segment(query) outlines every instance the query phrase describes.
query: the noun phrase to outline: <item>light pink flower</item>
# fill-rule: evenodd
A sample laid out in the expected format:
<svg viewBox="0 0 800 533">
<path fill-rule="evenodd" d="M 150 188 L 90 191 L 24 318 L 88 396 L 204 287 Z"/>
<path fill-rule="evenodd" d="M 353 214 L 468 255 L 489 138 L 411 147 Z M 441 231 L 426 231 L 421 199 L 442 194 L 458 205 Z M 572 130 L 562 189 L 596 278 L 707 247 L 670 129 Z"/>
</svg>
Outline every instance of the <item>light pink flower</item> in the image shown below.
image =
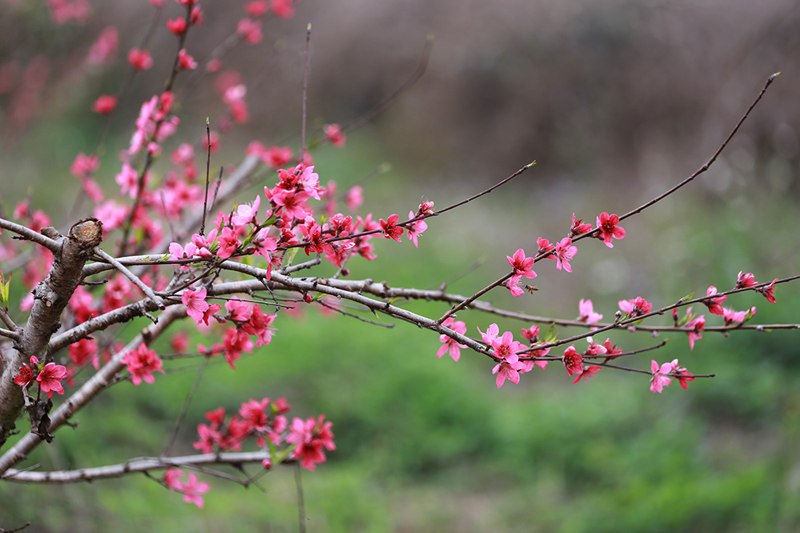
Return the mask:
<svg viewBox="0 0 800 533">
<path fill-rule="evenodd" d="M 437 352 L 436 357 L 440 358 L 447 352 L 455 362 L 460 359 L 460 348 L 466 348 L 466 346 L 458 342 L 454 339 L 447 335 L 441 333 L 440 338 L 442 345 Z M 453 317 L 449 317 L 441 324 L 444 326 L 449 328 L 455 332 L 462 335 L 466 333 L 466 326 L 464 322 L 460 321 L 456 321 Z"/>
<path fill-rule="evenodd" d="M 637 296 L 636 298 L 628 300 L 620 300 L 618 303 L 620 309 L 631 317 L 641 316 L 650 312 L 652 308 L 652 303 L 640 296 Z"/>
<path fill-rule="evenodd" d="M 664 387 L 670 385 L 671 381 L 669 375 L 673 369 L 672 363 L 664 363 L 660 366 L 655 360 L 651 360 L 651 371 L 652 375 L 650 383 L 650 390 L 654 393 L 662 393 Z"/>
<path fill-rule="evenodd" d="M 593 308 L 593 302 L 589 299 L 579 299 L 579 316 L 578 321 L 584 322 L 588 324 L 592 324 L 600 321 L 603 317 L 603 315 L 595 312 Z"/>
<path fill-rule="evenodd" d="M 231 218 L 232 225 L 237 228 L 248 224 L 255 221 L 260 204 L 260 196 L 257 196 L 252 204 L 241 204 L 238 206 L 236 211 Z"/>
<path fill-rule="evenodd" d="M 188 476 L 188 481 L 182 484 L 182 491 L 184 495 L 184 501 L 187 503 L 191 503 L 195 505 L 199 508 L 203 508 L 204 506 L 202 495 L 208 492 L 210 487 L 208 483 L 200 482 L 195 474 L 191 473 Z"/>
<path fill-rule="evenodd" d="M 185 289 L 182 295 L 182 302 L 186 307 L 187 313 L 195 322 L 200 323 L 204 318 L 205 313 L 209 310 L 209 305 L 206 301 L 207 290 L 203 289 L 196 291 L 189 289 Z"/>
<path fill-rule="evenodd" d="M 559 270 L 564 270 L 567 272 L 573 272 L 569 261 L 573 259 L 578 250 L 576 246 L 572 245 L 572 241 L 569 237 L 565 237 L 555 246 L 555 250 L 553 254 L 556 260 L 556 268 Z"/>
<path fill-rule="evenodd" d="M 418 239 L 422 234 L 428 228 L 427 224 L 424 220 L 420 220 L 407 225 L 406 228 L 408 232 L 408 237 L 413 243 L 415 247 L 418 247 Z M 414 218 L 414 212 L 409 210 L 409 219 Z"/>
</svg>

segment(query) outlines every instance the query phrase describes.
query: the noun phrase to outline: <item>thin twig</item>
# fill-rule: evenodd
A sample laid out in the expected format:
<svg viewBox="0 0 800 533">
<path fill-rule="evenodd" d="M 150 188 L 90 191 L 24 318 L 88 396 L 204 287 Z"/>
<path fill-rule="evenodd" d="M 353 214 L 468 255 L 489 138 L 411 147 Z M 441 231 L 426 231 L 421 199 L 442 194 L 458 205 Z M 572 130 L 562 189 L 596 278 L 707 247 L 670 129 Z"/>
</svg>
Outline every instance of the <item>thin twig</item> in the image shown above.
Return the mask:
<svg viewBox="0 0 800 533">
<path fill-rule="evenodd" d="M 303 88 L 302 93 L 302 108 L 301 131 L 301 137 L 299 157 L 301 162 L 304 160 L 307 147 L 306 142 L 307 114 L 308 86 L 310 74 L 310 64 L 311 50 L 310 46 L 311 36 L 311 22 L 307 26 L 304 54 Z"/>
<path fill-rule="evenodd" d="M 93 251 L 95 254 L 112 265 L 130 281 L 135 285 L 162 310 L 164 309 L 164 304 L 161 298 L 155 294 L 149 286 L 148 286 L 137 276 L 115 258 L 97 246 Z"/>
<path fill-rule="evenodd" d="M 177 418 L 169 441 L 161 453 L 162 456 L 167 455 L 174 444 L 179 432 L 182 423 L 187 413 L 193 397 L 197 390 L 210 360 L 207 356 L 203 365 L 201 365 L 192 387 L 187 393 L 180 412 Z"/>
<path fill-rule="evenodd" d="M 211 145 L 211 138 L 209 117 L 206 117 L 206 125 L 207 143 L 208 145 L 207 150 L 206 173 L 205 187 L 202 220 L 200 231 L 200 235 L 205 235 L 205 226 L 208 208 L 208 198 L 210 175 Z"/>
</svg>

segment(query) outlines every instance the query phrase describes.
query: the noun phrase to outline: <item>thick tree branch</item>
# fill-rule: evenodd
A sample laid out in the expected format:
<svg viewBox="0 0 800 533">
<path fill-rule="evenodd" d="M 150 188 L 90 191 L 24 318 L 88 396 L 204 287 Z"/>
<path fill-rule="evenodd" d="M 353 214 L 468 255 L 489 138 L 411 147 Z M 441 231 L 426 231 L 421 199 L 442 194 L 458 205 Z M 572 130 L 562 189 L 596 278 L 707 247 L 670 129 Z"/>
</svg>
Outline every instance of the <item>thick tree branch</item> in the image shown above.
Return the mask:
<svg viewBox="0 0 800 533">
<path fill-rule="evenodd" d="M 118 478 L 136 472 L 147 472 L 177 467 L 199 467 L 211 465 L 228 465 L 239 467 L 249 464 L 260 463 L 271 456 L 268 451 L 259 451 L 255 452 L 231 452 L 170 457 L 149 457 L 132 459 L 120 464 L 63 471 L 40 472 L 14 469 L 6 471 L 0 478 L 5 480 L 26 483 L 40 483 L 59 484 L 83 481 L 88 482 L 101 479 Z M 291 459 L 283 463 L 294 463 Z"/>
<path fill-rule="evenodd" d="M 53 266 L 45 279 L 36 286 L 33 292 L 34 302 L 27 324 L 22 329 L 20 338 L 16 344 L 17 354 L 6 367 L 0 377 L 0 447 L 4 444 L 24 403 L 21 388 L 14 383 L 13 379 L 22 363 L 34 354 L 42 359 L 51 336 L 58 329 L 61 314 L 81 279 L 82 268 L 94 249 L 102 239 L 102 224 L 98 220 L 91 218 L 80 221 L 71 227 L 68 237 L 61 237 L 55 250 Z"/>
<path fill-rule="evenodd" d="M 185 316 L 185 308 L 181 306 L 175 306 L 162 313 L 158 322 L 147 327 L 121 350 L 93 376 L 51 414 L 51 422 L 47 432 L 52 433 L 67 422 L 75 413 L 81 409 L 112 383 L 114 378 L 125 366 L 122 360 L 127 352 L 134 349 L 143 342 L 148 343 L 161 334 L 177 319 Z M 42 442 L 42 438 L 34 433 L 28 433 L 21 439 L 0 458 L 0 478 L 10 468 L 26 458 L 31 451 Z"/>
</svg>

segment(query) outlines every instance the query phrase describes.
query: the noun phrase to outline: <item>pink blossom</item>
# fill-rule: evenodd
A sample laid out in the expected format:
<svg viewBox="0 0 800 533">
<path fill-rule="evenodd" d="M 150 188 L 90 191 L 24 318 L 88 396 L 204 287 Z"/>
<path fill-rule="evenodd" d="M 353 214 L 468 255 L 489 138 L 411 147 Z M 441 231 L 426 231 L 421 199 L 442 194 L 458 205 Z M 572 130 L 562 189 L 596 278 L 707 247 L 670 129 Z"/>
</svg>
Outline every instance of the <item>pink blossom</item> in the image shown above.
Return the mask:
<svg viewBox="0 0 800 533">
<path fill-rule="evenodd" d="M 236 298 L 235 298 L 225 302 L 225 308 L 228 313 L 228 319 L 239 324 L 243 324 L 247 322 L 251 319 L 255 305 L 250 303 L 244 302 Z"/>
<path fill-rule="evenodd" d="M 537 277 L 537 273 L 532 270 L 535 260 L 533 257 L 526 257 L 524 250 L 520 248 L 511 256 L 507 256 L 507 260 L 513 269 L 513 275 L 532 279 Z"/>
<path fill-rule="evenodd" d="M 555 250 L 553 254 L 556 259 L 556 267 L 559 271 L 563 269 L 567 272 L 573 272 L 569 262 L 577 253 L 577 246 L 572 245 L 572 241 L 569 237 L 565 237 L 555 246 Z"/>
<path fill-rule="evenodd" d="M 196 291 L 189 289 L 185 289 L 182 295 L 182 303 L 185 305 L 187 313 L 195 322 L 199 323 L 203 320 L 205 313 L 209 308 L 209 305 L 206 301 L 207 290 L 203 289 Z"/>
<path fill-rule="evenodd" d="M 168 468 L 165 473 L 164 478 L 165 485 L 171 490 L 180 491 L 182 487 L 180 480 L 183 474 L 181 470 L 176 468 Z"/>
<path fill-rule="evenodd" d="M 203 508 L 204 506 L 202 495 L 209 491 L 210 485 L 204 482 L 199 482 L 196 475 L 191 472 L 188 476 L 188 481 L 182 485 L 182 491 L 184 495 L 184 501 L 187 503 L 191 503 L 195 505 L 199 508 Z"/>
<path fill-rule="evenodd" d="M 700 315 L 687 323 L 687 327 L 693 329 L 687 333 L 688 337 L 688 341 L 690 345 L 690 349 L 693 350 L 695 341 L 702 339 L 702 332 L 706 324 L 704 316 Z"/>
<path fill-rule="evenodd" d="M 418 220 L 418 221 L 411 223 L 406 226 L 408 233 L 408 237 L 413 243 L 415 247 L 418 247 L 418 239 L 421 234 L 428 229 L 427 223 L 423 220 Z M 413 219 L 414 215 L 413 211 L 409 211 L 409 219 Z"/>
<path fill-rule="evenodd" d="M 565 351 L 563 355 L 563 363 L 567 371 L 568 375 L 572 376 L 581 373 L 583 370 L 583 357 L 575 350 L 574 346 L 570 346 Z"/>
<path fill-rule="evenodd" d="M 177 18 L 168 20 L 166 24 L 168 30 L 175 35 L 179 36 L 185 33 L 187 29 L 187 23 L 184 17 L 179 17 Z"/>
<path fill-rule="evenodd" d="M 652 303 L 640 296 L 637 296 L 636 298 L 628 300 L 620 300 L 618 303 L 619 307 L 624 313 L 628 314 L 631 318 L 649 313 L 652 308 Z"/>
<path fill-rule="evenodd" d="M 271 0 L 270 5 L 272 10 L 275 15 L 281 18 L 290 18 L 294 16 L 295 12 L 293 4 L 294 0 Z"/>
<path fill-rule="evenodd" d="M 588 367 L 583 367 L 580 373 L 575 378 L 573 381 L 573 384 L 577 384 L 580 380 L 587 380 L 591 378 L 594 374 L 601 370 L 601 366 L 593 365 Z"/>
<path fill-rule="evenodd" d="M 146 344 L 140 344 L 137 348 L 126 353 L 121 362 L 126 365 L 131 376 L 133 384 L 139 386 L 143 380 L 150 384 L 154 383 L 154 378 L 153 373 L 157 371 L 163 373 L 162 365 L 162 361 L 154 351 L 147 348 Z"/>
<path fill-rule="evenodd" d="M 335 450 L 335 445 L 333 441 L 334 436 L 331 430 L 332 423 L 325 420 L 323 414 L 316 419 L 310 418 L 304 421 L 299 418 L 294 418 L 289 429 L 290 433 L 285 440 L 289 443 L 294 444 L 295 448 L 292 457 L 300 461 L 301 467 L 314 472 L 316 465 L 326 461 L 324 450 Z"/>
<path fill-rule="evenodd" d="M 518 286 L 521 280 L 521 276 L 511 276 L 505 285 L 509 290 L 514 297 L 518 297 L 524 294 L 524 290 Z"/>
<path fill-rule="evenodd" d="M 573 213 L 571 218 L 571 222 L 570 235 L 575 236 L 583 234 L 588 232 L 592 230 L 592 225 L 587 223 L 583 223 L 583 219 L 577 218 L 575 213 Z"/>
<path fill-rule="evenodd" d="M 241 244 L 235 233 L 231 228 L 226 226 L 219 235 L 218 241 L 219 245 L 219 249 L 217 254 L 219 258 L 226 259 L 232 256 L 237 251 Z"/>
<path fill-rule="evenodd" d="M 196 245 L 193 243 L 187 243 L 185 247 L 176 242 L 172 242 L 169 246 L 169 250 L 170 254 L 174 259 L 178 260 L 191 259 L 195 256 L 197 249 Z"/>
<path fill-rule="evenodd" d="M 97 65 L 107 62 L 116 52 L 118 47 L 119 38 L 118 29 L 114 26 L 108 26 L 103 29 L 98 37 L 91 47 L 88 54 L 87 63 Z"/>
<path fill-rule="evenodd" d="M 69 346 L 69 352 L 70 358 L 75 365 L 79 367 L 83 366 L 91 360 L 92 364 L 96 370 L 99 366 L 97 342 L 88 338 L 84 338 L 76 342 Z"/>
<path fill-rule="evenodd" d="M 115 177 L 115 181 L 120 187 L 120 193 L 123 195 L 127 195 L 131 198 L 136 198 L 138 187 L 138 173 L 127 163 L 123 163 L 122 169 L 120 171 Z"/>
<path fill-rule="evenodd" d="M 466 348 L 466 346 L 460 343 L 446 334 L 440 334 L 440 341 L 442 345 L 437 352 L 437 358 L 441 358 L 444 354 L 449 352 L 449 354 L 454 361 L 458 361 L 460 357 L 460 348 Z M 456 321 L 453 317 L 449 317 L 441 324 L 444 326 L 449 328 L 455 332 L 462 335 L 466 333 L 466 327 L 465 323 L 461 321 Z"/>
<path fill-rule="evenodd" d="M 736 288 L 748 288 L 757 285 L 757 281 L 755 279 L 754 274 L 750 273 L 744 273 L 740 271 L 737 276 Z"/>
<path fill-rule="evenodd" d="M 37 357 L 31 356 L 29 360 L 31 364 L 23 363 L 14 379 L 15 384 L 23 388 L 25 388 L 34 380 L 39 362 Z"/>
<path fill-rule="evenodd" d="M 651 360 L 651 371 L 652 375 L 650 383 L 650 390 L 654 393 L 662 393 L 664 386 L 670 385 L 671 381 L 669 375 L 672 371 L 673 368 L 672 363 L 664 363 L 660 366 L 655 360 Z"/>
<path fill-rule="evenodd" d="M 339 124 L 334 123 L 323 126 L 324 134 L 326 138 L 331 144 L 335 146 L 340 147 L 344 146 L 346 141 L 346 137 Z"/>
<path fill-rule="evenodd" d="M 768 303 L 776 304 L 776 300 L 774 294 L 774 287 L 778 279 L 776 278 L 768 285 L 757 290 L 767 299 Z"/>
<path fill-rule="evenodd" d="M 584 322 L 588 324 L 592 324 L 600 321 L 603 317 L 603 315 L 595 312 L 593 308 L 593 304 L 591 300 L 587 299 L 579 299 L 579 316 L 578 321 Z"/>
<path fill-rule="evenodd" d="M 278 207 L 283 207 L 286 214 L 293 219 L 303 219 L 311 214 L 311 210 L 305 205 L 310 196 L 307 192 L 303 191 L 289 190 L 278 187 L 276 187 L 274 192 L 265 187 L 265 195 L 275 203 Z"/>
<path fill-rule="evenodd" d="M 93 104 L 93 112 L 103 115 L 107 115 L 113 112 L 117 105 L 117 98 L 112 95 L 102 95 L 97 98 Z"/>
<path fill-rule="evenodd" d="M 284 147 L 272 146 L 265 149 L 261 155 L 261 159 L 267 164 L 276 169 L 285 165 L 291 161 L 292 155 L 292 149 L 289 147 Z"/>
<path fill-rule="evenodd" d="M 242 18 L 237 25 L 237 32 L 248 44 L 253 45 L 260 43 L 263 38 L 261 21 L 248 18 Z"/>
<path fill-rule="evenodd" d="M 140 71 L 149 70 L 153 65 L 153 60 L 148 50 L 138 49 L 134 48 L 129 51 L 128 56 L 128 61 L 132 68 Z"/>
<path fill-rule="evenodd" d="M 538 249 L 537 254 L 540 255 L 553 251 L 555 248 L 550 242 L 549 240 L 542 237 L 537 237 L 537 243 Z M 553 255 L 549 255 L 548 258 L 555 260 L 555 258 Z"/>
<path fill-rule="evenodd" d="M 260 196 L 256 196 L 254 202 L 251 204 L 242 204 L 238 205 L 236 211 L 231 218 L 231 221 L 234 227 L 240 227 L 250 223 L 255 223 L 255 219 L 257 215 L 260 204 Z"/>
<path fill-rule="evenodd" d="M 255 0 L 247 3 L 244 8 L 249 15 L 253 17 L 259 17 L 265 15 L 268 11 L 268 5 L 266 0 Z"/>
<path fill-rule="evenodd" d="M 596 219 L 597 228 L 599 231 L 597 238 L 603 241 L 608 248 L 613 248 L 612 238 L 620 240 L 626 236 L 626 232 L 623 227 L 618 226 L 619 220 L 619 216 L 615 214 L 609 214 L 606 212 L 602 212 Z"/>
<path fill-rule="evenodd" d="M 491 340 L 490 344 L 493 349 L 495 358 L 500 359 L 506 359 L 512 356 L 516 356 L 518 352 L 524 350 L 525 346 L 518 342 L 513 340 L 513 334 L 507 330 L 501 337 L 496 337 Z"/>
<path fill-rule="evenodd" d="M 703 302 L 708 308 L 710 313 L 722 316 L 723 314 L 723 309 L 721 305 L 727 298 L 727 295 L 715 296 L 717 293 L 717 288 L 714 286 L 709 286 L 707 289 L 707 295 L 708 299 Z"/>
<path fill-rule="evenodd" d="M 520 379 L 520 371 L 523 367 L 519 360 L 517 355 L 513 354 L 503 359 L 496 365 L 492 368 L 492 373 L 496 375 L 496 382 L 497 388 L 501 388 L 504 384 L 506 380 L 508 380 L 515 384 L 518 384 Z"/>
<path fill-rule="evenodd" d="M 756 307 L 754 306 L 748 310 L 738 311 L 728 308 L 723 308 L 722 314 L 725 325 L 738 324 L 750 319 L 756 314 Z"/>
<path fill-rule="evenodd" d="M 63 395 L 64 391 L 61 381 L 67 376 L 67 368 L 50 361 L 40 371 L 36 379 L 40 386 L 41 391 L 47 394 L 48 399 L 52 397 L 53 392 Z"/>
<path fill-rule="evenodd" d="M 128 209 L 124 206 L 112 200 L 109 200 L 104 203 L 96 207 L 93 214 L 97 218 L 103 223 L 103 228 L 105 231 L 109 231 L 120 226 L 127 216 Z"/>
<path fill-rule="evenodd" d="M 528 328 L 522 328 L 521 332 L 523 336 L 529 343 L 533 343 L 538 341 L 539 336 L 540 332 L 540 328 L 536 325 L 532 325 Z"/>
<path fill-rule="evenodd" d="M 181 70 L 194 70 L 197 68 L 198 64 L 194 57 L 189 54 L 185 49 L 181 49 L 178 54 L 178 65 Z"/>
<path fill-rule="evenodd" d="M 399 220 L 399 215 L 395 214 L 391 214 L 386 221 L 381 218 L 379 222 L 385 238 L 397 240 L 397 242 L 401 242 L 401 237 L 403 233 L 403 228 L 397 225 Z"/>
<path fill-rule="evenodd" d="M 357 211 L 362 204 L 364 200 L 363 195 L 363 188 L 357 185 L 352 187 L 351 187 L 347 193 L 345 200 L 348 209 L 352 212 Z"/>
<path fill-rule="evenodd" d="M 88 155 L 80 152 L 75 158 L 70 168 L 70 171 L 73 176 L 80 178 L 88 178 L 99 168 L 100 162 L 99 158 L 95 155 Z"/>
<path fill-rule="evenodd" d="M 499 331 L 498 325 L 496 323 L 492 323 L 486 330 L 486 332 L 482 332 L 478 327 L 478 329 L 483 341 L 487 346 L 491 346 L 492 344 L 497 338 Z"/>
</svg>

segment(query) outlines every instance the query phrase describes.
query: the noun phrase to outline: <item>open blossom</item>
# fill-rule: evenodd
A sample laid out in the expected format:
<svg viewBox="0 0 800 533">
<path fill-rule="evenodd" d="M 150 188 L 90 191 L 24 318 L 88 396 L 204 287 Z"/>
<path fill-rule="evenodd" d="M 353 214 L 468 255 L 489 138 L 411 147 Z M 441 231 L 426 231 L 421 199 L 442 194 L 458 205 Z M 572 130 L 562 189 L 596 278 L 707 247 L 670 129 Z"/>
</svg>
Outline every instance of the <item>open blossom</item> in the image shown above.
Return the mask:
<svg viewBox="0 0 800 533">
<path fill-rule="evenodd" d="M 509 290 L 514 297 L 518 297 L 524 294 L 524 290 L 518 286 L 522 277 L 514 275 L 509 278 L 505 285 Z"/>
<path fill-rule="evenodd" d="M 428 228 L 427 224 L 424 220 L 420 220 L 407 225 L 406 228 L 408 232 L 408 237 L 413 243 L 415 247 L 418 247 L 418 239 L 422 234 Z M 413 211 L 409 211 L 409 219 L 415 218 Z"/>
<path fill-rule="evenodd" d="M 440 338 L 442 345 L 437 352 L 437 358 L 441 358 L 444 354 L 449 352 L 449 354 L 454 361 L 458 361 L 460 357 L 460 348 L 466 348 L 466 346 L 458 342 L 447 335 L 441 333 Z M 464 322 L 460 321 L 456 321 L 453 317 L 448 317 L 442 324 L 442 325 L 451 329 L 457 333 L 462 335 L 466 333 L 466 326 Z"/>
<path fill-rule="evenodd" d="M 493 342 L 497 339 L 499 333 L 499 329 L 498 324 L 494 323 L 487 327 L 486 332 L 482 332 L 478 327 L 478 329 L 483 341 L 487 346 L 491 346 Z"/>
<path fill-rule="evenodd" d="M 526 257 L 524 250 L 520 248 L 511 256 L 507 256 L 507 260 L 513 269 L 513 275 L 528 278 L 536 278 L 537 274 L 532 269 L 534 262 L 534 257 Z"/>
<path fill-rule="evenodd" d="M 506 380 L 508 380 L 515 384 L 519 383 L 520 377 L 520 372 L 525 366 L 519 360 L 518 355 L 514 354 L 502 360 L 492 368 L 492 373 L 496 375 L 496 384 L 498 388 L 501 388 L 504 384 Z"/>
<path fill-rule="evenodd" d="M 188 481 L 182 484 L 182 491 L 184 495 L 184 501 L 195 505 L 199 508 L 203 508 L 204 506 L 202 495 L 209 491 L 210 485 L 204 482 L 200 482 L 195 474 L 191 473 L 188 476 Z"/>
<path fill-rule="evenodd" d="M 757 310 L 755 305 L 748 310 L 738 311 L 728 308 L 723 308 L 722 313 L 725 325 L 739 324 L 751 318 L 755 315 Z"/>
<path fill-rule="evenodd" d="M 603 315 L 595 312 L 593 308 L 593 304 L 591 300 L 587 299 L 580 299 L 579 304 L 579 316 L 578 321 L 584 322 L 588 324 L 592 324 L 600 321 L 603 317 Z"/>
<path fill-rule="evenodd" d="M 187 315 L 191 317 L 195 322 L 199 323 L 203 321 L 205 312 L 209 309 L 209 305 L 206 301 L 207 290 L 203 289 L 196 291 L 189 289 L 185 289 L 182 295 L 182 302 L 185 306 L 187 311 Z"/>
<path fill-rule="evenodd" d="M 678 359 L 675 359 L 670 363 L 672 366 L 673 377 L 678 378 L 680 386 L 684 389 L 688 389 L 688 382 L 693 381 L 697 378 L 685 368 L 680 367 L 678 363 Z"/>
<path fill-rule="evenodd" d="M 40 386 L 41 391 L 47 394 L 48 399 L 52 397 L 53 392 L 60 394 L 64 394 L 64 389 L 60 381 L 67 377 L 67 368 L 50 361 L 40 371 L 36 379 Z"/>
<path fill-rule="evenodd" d="M 346 137 L 339 124 L 333 123 L 335 124 L 329 124 L 324 126 L 323 130 L 326 138 L 331 144 L 335 146 L 340 147 L 344 146 L 346 141 Z"/>
<path fill-rule="evenodd" d="M 690 345 L 690 349 L 693 349 L 695 341 L 702 339 L 702 332 L 705 327 L 706 323 L 704 316 L 700 315 L 687 323 L 687 327 L 693 329 L 688 332 L 688 341 Z M 687 310 L 688 313 L 691 310 Z"/>
<path fill-rule="evenodd" d="M 576 350 L 573 346 L 569 346 L 565 351 L 563 355 L 563 363 L 569 376 L 580 374 L 583 370 L 583 358 Z"/>
<path fill-rule="evenodd" d="M 219 235 L 218 242 L 219 244 L 218 257 L 225 260 L 235 253 L 241 244 L 235 233 L 231 228 L 226 226 Z"/>
<path fill-rule="evenodd" d="M 555 248 L 548 239 L 541 237 L 537 237 L 537 244 L 538 248 L 537 253 L 542 254 L 550 252 L 554 250 Z M 555 256 L 549 254 L 548 259 L 555 260 Z"/>
<path fill-rule="evenodd" d="M 27 387 L 34 379 L 36 371 L 39 362 L 37 357 L 31 355 L 30 360 L 30 365 L 27 363 L 23 363 L 14 379 L 15 384 L 23 388 Z"/>
<path fill-rule="evenodd" d="M 286 438 L 287 443 L 296 445 L 292 457 L 300 462 L 301 467 L 313 472 L 316 465 L 326 461 L 325 450 L 335 450 L 335 445 L 333 441 L 332 422 L 326 421 L 324 415 L 320 415 L 317 419 L 310 418 L 305 421 L 299 418 L 294 418 L 289 429 L 290 433 Z"/>
<path fill-rule="evenodd" d="M 154 383 L 154 378 L 153 373 L 157 371 L 163 373 L 162 365 L 162 361 L 154 351 L 147 348 L 146 344 L 140 344 L 137 348 L 126 353 L 121 362 L 126 365 L 131 376 L 133 384 L 137 386 L 143 381 L 150 384 Z"/>
<path fill-rule="evenodd" d="M 256 196 L 256 197 L 252 204 L 240 204 L 231 218 L 232 224 L 237 228 L 253 222 L 255 222 L 260 204 L 260 196 Z"/>
<path fill-rule="evenodd" d="M 100 162 L 99 158 L 95 155 L 88 155 L 83 153 L 79 153 L 74 160 L 70 168 L 70 171 L 73 176 L 80 178 L 88 178 L 99 168 Z"/>
<path fill-rule="evenodd" d="M 564 270 L 567 272 L 573 272 L 569 261 L 572 260 L 578 251 L 576 246 L 572 245 L 572 241 L 569 237 L 565 237 L 556 244 L 554 254 L 556 261 L 556 268 L 559 270 Z"/>
<path fill-rule="evenodd" d="M 721 305 L 727 298 L 727 295 L 715 296 L 718 292 L 716 286 L 709 286 L 707 289 L 707 298 L 704 302 L 708 308 L 710 313 L 715 314 L 721 316 L 723 315 L 723 309 Z"/>
<path fill-rule="evenodd" d="M 397 242 L 401 242 L 401 237 L 403 233 L 403 228 L 397 225 L 399 220 L 399 215 L 393 214 L 388 217 L 387 221 L 381 218 L 379 222 L 385 238 L 397 240 Z"/>
<path fill-rule="evenodd" d="M 653 359 L 651 362 L 651 371 L 652 375 L 650 383 L 650 390 L 654 393 L 662 393 L 664 386 L 670 385 L 671 381 L 669 376 L 673 369 L 673 366 L 671 362 L 660 365 Z"/>
<path fill-rule="evenodd" d="M 598 238 L 603 241 L 608 248 L 613 248 L 612 238 L 619 240 L 625 238 L 626 232 L 623 227 L 618 226 L 619 220 L 619 216 L 615 214 L 610 214 L 606 212 L 602 212 L 597 218 L 596 223 L 599 231 Z"/>
<path fill-rule="evenodd" d="M 641 316 L 650 312 L 652 308 L 652 303 L 640 296 L 637 296 L 636 298 L 628 300 L 620 300 L 618 303 L 620 309 L 631 317 Z"/>
</svg>

